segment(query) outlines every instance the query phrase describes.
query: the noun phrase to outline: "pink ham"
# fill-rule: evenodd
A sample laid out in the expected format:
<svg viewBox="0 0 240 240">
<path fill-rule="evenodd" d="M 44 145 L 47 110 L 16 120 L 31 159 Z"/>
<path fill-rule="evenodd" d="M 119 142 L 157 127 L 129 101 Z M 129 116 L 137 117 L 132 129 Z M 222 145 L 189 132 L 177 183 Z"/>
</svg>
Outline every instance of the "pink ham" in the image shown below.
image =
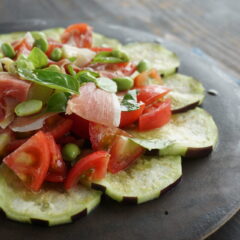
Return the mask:
<svg viewBox="0 0 240 240">
<path fill-rule="evenodd" d="M 90 121 L 108 126 L 115 126 L 115 127 L 119 126 L 121 113 L 120 104 L 118 99 L 116 95 L 97 88 L 94 83 L 88 83 L 80 88 L 80 95 L 74 95 L 68 102 L 67 110 L 67 114 L 74 113 L 79 116 Z"/>
<path fill-rule="evenodd" d="M 17 75 L 11 74 L 5 72 L 1 72 L 3 73 L 0 73 L 0 127 L 5 128 L 7 127 L 9 123 L 13 120 L 14 109 L 16 105 L 20 102 L 25 101 L 27 98 L 29 89 L 31 85 L 29 82 L 19 79 Z"/>
</svg>

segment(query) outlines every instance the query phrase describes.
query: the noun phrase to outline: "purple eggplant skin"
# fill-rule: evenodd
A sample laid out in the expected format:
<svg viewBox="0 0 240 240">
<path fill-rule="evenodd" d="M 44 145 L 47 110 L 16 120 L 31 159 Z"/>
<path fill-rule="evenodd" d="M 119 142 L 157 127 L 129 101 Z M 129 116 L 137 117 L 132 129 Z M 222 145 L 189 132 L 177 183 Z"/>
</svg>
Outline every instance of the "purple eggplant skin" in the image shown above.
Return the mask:
<svg viewBox="0 0 240 240">
<path fill-rule="evenodd" d="M 173 115 L 174 114 L 183 113 L 189 110 L 193 109 L 201 104 L 200 103 L 198 100 L 197 102 L 195 102 L 191 104 L 185 106 L 181 108 L 172 110 Z"/>
<path fill-rule="evenodd" d="M 121 202 L 122 204 L 131 205 L 137 205 L 138 203 L 138 197 L 130 196 L 124 196 Z M 159 194 L 159 196 L 161 196 L 166 193 L 173 189 L 175 186 L 181 182 L 182 176 L 179 178 L 174 182 L 168 186 L 164 189 L 161 190 Z M 99 184 L 92 184 L 92 186 L 91 187 L 96 190 L 97 187 L 97 190 L 104 189 L 104 193 L 106 191 L 106 187 Z"/>
<path fill-rule="evenodd" d="M 188 148 L 186 153 L 184 157 L 185 158 L 189 159 L 193 159 L 202 158 L 207 156 L 212 152 L 213 148 L 213 146 L 206 146 L 208 147 L 196 148 Z"/>
</svg>

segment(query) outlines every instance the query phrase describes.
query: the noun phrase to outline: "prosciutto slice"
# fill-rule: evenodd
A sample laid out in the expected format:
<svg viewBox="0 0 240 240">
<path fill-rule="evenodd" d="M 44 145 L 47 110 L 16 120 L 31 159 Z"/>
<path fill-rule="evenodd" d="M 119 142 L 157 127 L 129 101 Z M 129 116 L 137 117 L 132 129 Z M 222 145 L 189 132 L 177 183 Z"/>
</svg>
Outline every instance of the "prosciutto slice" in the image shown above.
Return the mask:
<svg viewBox="0 0 240 240">
<path fill-rule="evenodd" d="M 118 127 L 120 123 L 121 112 L 120 105 L 118 98 L 114 93 L 110 93 L 105 91 L 101 89 L 98 89 L 94 83 L 87 83 L 79 89 L 81 95 L 75 95 L 68 101 L 67 110 L 66 109 L 67 114 L 75 113 L 77 115 L 89 121 L 102 124 L 106 126 L 111 126 Z"/>
<path fill-rule="evenodd" d="M 29 89 L 31 85 L 32 84 L 28 82 L 20 79 L 17 75 L 11 74 L 5 72 L 1 72 L 0 75 L 0 126 L 1 128 L 5 128 L 11 123 L 14 118 L 14 109 L 16 105 L 20 102 L 25 101 L 27 98 Z"/>
</svg>

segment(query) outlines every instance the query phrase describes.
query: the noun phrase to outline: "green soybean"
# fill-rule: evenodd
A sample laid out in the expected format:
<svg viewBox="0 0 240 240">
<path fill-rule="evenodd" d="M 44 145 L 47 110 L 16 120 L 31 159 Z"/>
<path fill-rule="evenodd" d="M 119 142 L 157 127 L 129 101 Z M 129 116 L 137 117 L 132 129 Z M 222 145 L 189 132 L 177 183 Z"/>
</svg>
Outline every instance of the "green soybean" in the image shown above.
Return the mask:
<svg viewBox="0 0 240 240">
<path fill-rule="evenodd" d="M 124 52 L 117 50 L 113 50 L 111 53 L 113 57 L 116 57 L 122 59 L 124 61 L 128 62 L 129 60 L 129 59 L 128 55 Z"/>
<path fill-rule="evenodd" d="M 26 101 L 20 103 L 15 107 L 15 111 L 16 115 L 20 117 L 29 116 L 37 113 L 40 112 L 43 106 L 43 102 L 41 100 L 37 100 L 34 99 Z"/>
<path fill-rule="evenodd" d="M 145 71 L 148 70 L 149 66 L 149 65 L 148 61 L 144 60 L 143 60 L 139 62 L 137 66 L 137 69 L 140 73 Z"/>
<path fill-rule="evenodd" d="M 129 77 L 122 77 L 120 78 L 113 78 L 112 80 L 116 82 L 118 91 L 123 91 L 131 89 L 133 87 L 134 83 L 133 79 Z"/>
<path fill-rule="evenodd" d="M 46 52 L 48 49 L 48 44 L 47 40 L 43 38 L 38 38 L 40 39 L 36 39 L 34 43 L 34 46 L 39 48 L 44 52 Z"/>
<path fill-rule="evenodd" d="M 43 70 L 56 72 L 60 72 L 61 74 L 61 69 L 58 65 L 54 64 L 53 64 L 48 67 L 43 69 Z"/>
<path fill-rule="evenodd" d="M 12 46 L 8 43 L 4 43 L 1 45 L 1 49 L 4 55 L 5 56 L 10 58 L 14 58 L 16 54 L 16 53 Z"/>
<path fill-rule="evenodd" d="M 69 143 L 65 145 L 64 146 L 62 150 L 62 153 L 64 160 L 68 161 L 72 161 L 76 160 L 76 158 L 80 155 L 81 151 L 79 147 L 78 146 L 78 145 L 71 143 Z"/>
<path fill-rule="evenodd" d="M 62 57 L 63 54 L 62 49 L 58 48 L 55 48 L 52 52 L 50 56 L 51 60 L 55 61 L 59 61 Z"/>
</svg>

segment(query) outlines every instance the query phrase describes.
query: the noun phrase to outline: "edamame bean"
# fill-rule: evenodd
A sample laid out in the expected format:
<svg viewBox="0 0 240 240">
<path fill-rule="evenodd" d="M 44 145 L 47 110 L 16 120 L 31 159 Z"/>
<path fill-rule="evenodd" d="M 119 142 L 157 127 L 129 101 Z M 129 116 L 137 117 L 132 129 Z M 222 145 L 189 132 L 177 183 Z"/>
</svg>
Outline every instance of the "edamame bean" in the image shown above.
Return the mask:
<svg viewBox="0 0 240 240">
<path fill-rule="evenodd" d="M 62 49 L 58 48 L 55 48 L 51 53 L 50 57 L 51 59 L 51 60 L 55 61 L 59 61 L 62 57 L 63 54 Z"/>
<path fill-rule="evenodd" d="M 140 73 L 145 71 L 148 70 L 149 66 L 149 65 L 148 61 L 144 60 L 143 60 L 139 62 L 137 66 L 137 69 Z"/>
<path fill-rule="evenodd" d="M 133 79 L 129 77 L 123 77 L 119 78 L 113 78 L 112 80 L 116 82 L 118 90 L 119 91 L 123 91 L 131 89 L 133 87 L 134 83 Z"/>
<path fill-rule="evenodd" d="M 29 116 L 36 113 L 40 112 L 43 106 L 43 102 L 41 100 L 37 100 L 34 99 L 26 101 L 20 103 L 15 107 L 15 111 L 16 115 L 20 117 Z"/>
<path fill-rule="evenodd" d="M 48 71 L 58 72 L 61 72 L 61 68 L 57 65 L 53 64 L 51 65 L 48 67 L 43 69 L 45 70 Z"/>
<path fill-rule="evenodd" d="M 8 43 L 4 43 L 1 45 L 1 49 L 4 55 L 5 56 L 10 58 L 14 58 L 16 54 L 16 53 L 12 46 Z"/>
<path fill-rule="evenodd" d="M 113 57 L 116 57 L 121 59 L 126 62 L 130 60 L 129 59 L 128 55 L 124 52 L 117 50 L 113 50 L 111 53 Z"/>
<path fill-rule="evenodd" d="M 62 150 L 62 153 L 64 160 L 69 161 L 73 161 L 78 157 L 81 152 L 80 147 L 79 149 L 78 145 L 71 143 L 69 143 L 65 145 L 64 146 Z"/>
<path fill-rule="evenodd" d="M 36 39 L 34 43 L 34 46 L 39 48 L 44 52 L 46 52 L 48 49 L 48 44 L 47 40 L 43 38 L 38 38 L 40 39 Z"/>
</svg>

